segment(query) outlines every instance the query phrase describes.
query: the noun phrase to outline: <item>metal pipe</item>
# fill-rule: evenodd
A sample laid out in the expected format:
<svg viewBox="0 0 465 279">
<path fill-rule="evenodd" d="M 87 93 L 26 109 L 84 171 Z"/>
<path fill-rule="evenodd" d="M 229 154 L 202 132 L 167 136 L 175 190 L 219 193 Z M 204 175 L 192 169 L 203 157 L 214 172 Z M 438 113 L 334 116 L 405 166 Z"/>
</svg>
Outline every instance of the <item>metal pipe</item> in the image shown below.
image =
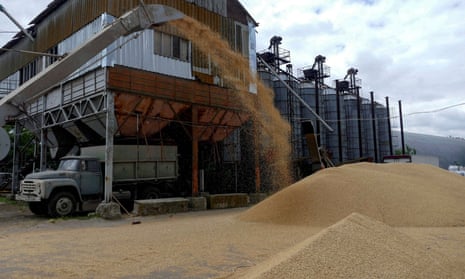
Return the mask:
<svg viewBox="0 0 465 279">
<path fill-rule="evenodd" d="M 374 97 L 374 92 L 372 91 L 370 92 L 371 104 L 372 123 L 373 135 L 373 139 L 375 158 L 375 162 L 378 162 L 378 144 L 377 139 L 376 120 L 375 106 Z"/>
<path fill-rule="evenodd" d="M 7 51 L 23 53 L 38 55 L 43 56 L 54 57 L 58 58 L 62 58 L 66 55 L 60 55 L 48 53 L 38 52 L 33 51 L 21 50 L 5 48 L 0 48 L 0 51 Z"/>
<path fill-rule="evenodd" d="M 18 22 L 8 13 L 4 7 L 0 4 L 0 11 L 4 13 L 21 31 L 33 42 L 34 42 L 34 38 L 23 28 L 19 22 Z"/>
<path fill-rule="evenodd" d="M 359 156 L 360 158 L 363 157 L 363 152 L 362 133 L 362 128 L 361 109 L 361 102 L 360 93 L 358 89 L 358 87 L 356 87 L 357 105 L 357 115 L 358 129 L 358 133 L 359 151 Z"/>
<path fill-rule="evenodd" d="M 393 150 L 392 133 L 391 129 L 390 114 L 389 99 L 390 98 L 386 96 L 385 98 L 386 100 L 387 119 L 388 132 L 389 142 L 389 151 L 390 151 L 389 155 L 393 155 Z"/>
<path fill-rule="evenodd" d="M 398 101 L 399 107 L 400 124 L 401 132 L 401 139 L 402 151 L 402 155 L 405 155 L 405 148 L 404 131 L 403 122 L 402 107 L 401 100 Z"/>
<path fill-rule="evenodd" d="M 320 88 L 319 73 L 317 73 L 317 76 L 315 80 L 315 113 L 319 115 L 320 113 L 320 108 L 319 104 L 320 98 Z M 316 122 L 316 132 L 317 142 L 319 146 L 321 143 L 320 131 L 320 127 L 319 122 Z"/>
<path fill-rule="evenodd" d="M 302 104 L 317 118 L 317 120 L 321 122 L 330 132 L 334 132 L 334 129 L 321 118 L 304 100 L 300 97 L 298 93 L 289 86 L 270 65 L 259 56 L 256 57 L 270 70 L 272 74 L 276 76 Z"/>
<path fill-rule="evenodd" d="M 336 92 L 337 120 L 338 140 L 338 148 L 339 158 L 339 162 L 342 163 L 344 162 L 343 158 L 342 139 L 342 132 L 341 113 L 340 94 L 339 90 L 340 89 L 336 88 Z"/>
</svg>

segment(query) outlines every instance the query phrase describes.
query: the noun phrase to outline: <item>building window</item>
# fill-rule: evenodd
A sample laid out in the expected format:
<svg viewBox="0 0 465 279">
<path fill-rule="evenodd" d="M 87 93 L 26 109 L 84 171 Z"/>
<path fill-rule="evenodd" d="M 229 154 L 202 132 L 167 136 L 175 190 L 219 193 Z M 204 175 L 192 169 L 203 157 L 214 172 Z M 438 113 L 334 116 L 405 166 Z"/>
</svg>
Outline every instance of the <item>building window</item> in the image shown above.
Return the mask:
<svg viewBox="0 0 465 279">
<path fill-rule="evenodd" d="M 177 36 L 172 35 L 164 33 L 158 31 L 154 31 L 154 52 L 155 54 L 188 62 L 190 61 L 189 56 L 189 45 L 188 41 Z"/>
<path fill-rule="evenodd" d="M 36 59 L 19 70 L 20 74 L 20 85 L 24 83 L 28 80 L 35 76 L 38 72 L 37 67 L 38 62 L 37 59 Z"/>
<path fill-rule="evenodd" d="M 246 57 L 250 56 L 249 55 L 249 35 L 247 26 L 237 23 L 236 22 L 235 29 L 235 45 L 234 45 L 236 52 L 240 53 Z"/>
<path fill-rule="evenodd" d="M 56 56 L 45 56 L 45 67 L 47 67 L 52 64 L 58 60 L 58 57 Z M 58 55 L 58 46 L 56 45 L 48 50 L 47 53 L 55 55 Z"/>
</svg>

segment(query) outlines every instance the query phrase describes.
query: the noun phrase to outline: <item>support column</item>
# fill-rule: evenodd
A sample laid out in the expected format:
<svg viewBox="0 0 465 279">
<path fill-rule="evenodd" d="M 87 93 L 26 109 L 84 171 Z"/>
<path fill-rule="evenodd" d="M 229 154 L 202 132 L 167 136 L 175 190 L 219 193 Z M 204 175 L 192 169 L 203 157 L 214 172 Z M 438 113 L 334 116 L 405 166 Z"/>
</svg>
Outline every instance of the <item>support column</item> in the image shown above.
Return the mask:
<svg viewBox="0 0 465 279">
<path fill-rule="evenodd" d="M 399 109 L 399 118 L 400 122 L 401 136 L 401 141 L 402 155 L 405 155 L 406 153 L 405 143 L 404 134 L 403 120 L 402 105 L 401 100 L 398 101 Z"/>
<path fill-rule="evenodd" d="M 376 120 L 377 122 L 376 115 L 376 107 L 374 99 L 374 93 L 372 90 L 370 93 L 371 105 L 372 123 L 373 137 L 374 153 L 375 157 L 374 155 L 375 162 L 378 162 L 378 144 L 377 137 Z"/>
<path fill-rule="evenodd" d="M 336 88 L 336 96 L 337 116 L 337 128 L 338 134 L 337 132 L 338 140 L 338 151 L 339 163 L 343 163 L 344 162 L 343 157 L 342 138 L 342 130 L 341 115 L 340 92 L 338 88 Z"/>
<path fill-rule="evenodd" d="M 192 164 L 192 196 L 195 197 L 199 195 L 199 178 L 198 180 L 199 172 L 199 168 L 198 164 L 199 160 L 199 142 L 198 144 L 199 136 L 199 130 L 197 126 L 198 122 L 198 109 L 197 107 L 193 105 L 192 108 Z"/>
<path fill-rule="evenodd" d="M 386 102 L 387 121 L 388 130 L 389 144 L 389 155 L 394 155 L 393 148 L 392 136 L 390 114 L 389 97 L 386 96 L 385 98 Z"/>
<path fill-rule="evenodd" d="M 19 190 L 19 152 L 20 136 L 21 130 L 18 121 L 15 121 L 14 131 L 14 135 L 13 156 L 13 160 L 12 179 L 12 183 L 11 187 L 12 191 L 12 195 L 16 195 L 18 188 Z"/>
<path fill-rule="evenodd" d="M 105 161 L 105 169 L 104 192 L 104 202 L 109 204 L 112 200 L 112 192 L 113 170 L 113 152 L 114 136 L 116 124 L 114 105 L 114 97 L 111 92 L 107 92 L 106 99 L 107 97 L 106 126 L 106 138 Z"/>
<path fill-rule="evenodd" d="M 363 151 L 362 132 L 362 127 L 361 104 L 361 100 L 360 93 L 358 87 L 356 87 L 357 106 L 357 113 L 358 131 L 359 149 L 359 157 L 362 158 L 363 156 Z"/>
<path fill-rule="evenodd" d="M 39 147 L 40 161 L 40 171 L 46 171 L 47 159 L 46 153 L 47 155 L 46 143 L 47 137 L 45 128 L 41 128 L 40 141 Z"/>
<path fill-rule="evenodd" d="M 47 168 L 47 143 L 46 145 L 47 139 L 47 128 L 44 128 L 45 124 L 45 115 L 43 112 L 41 118 L 40 140 L 40 146 L 39 150 L 40 158 L 40 165 L 39 167 L 40 171 L 45 171 Z M 43 96 L 43 109 L 44 113 L 47 109 L 46 107 L 47 101 L 47 95 Z"/>
</svg>

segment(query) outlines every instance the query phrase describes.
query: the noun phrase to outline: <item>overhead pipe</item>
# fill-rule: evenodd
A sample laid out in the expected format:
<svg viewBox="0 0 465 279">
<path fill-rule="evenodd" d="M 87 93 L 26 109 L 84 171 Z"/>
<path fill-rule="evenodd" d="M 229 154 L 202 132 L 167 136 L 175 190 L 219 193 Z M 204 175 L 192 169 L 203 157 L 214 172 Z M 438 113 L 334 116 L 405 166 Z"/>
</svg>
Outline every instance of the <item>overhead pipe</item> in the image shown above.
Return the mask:
<svg viewBox="0 0 465 279">
<path fill-rule="evenodd" d="M 305 101 L 288 83 L 284 81 L 274 69 L 263 59 L 259 56 L 256 57 L 270 70 L 273 75 L 277 77 L 298 100 L 316 117 L 318 121 L 320 121 L 330 132 L 334 132 L 334 129 L 311 108 Z"/>
<path fill-rule="evenodd" d="M 24 29 L 19 22 L 18 22 L 8 13 L 4 7 L 0 4 L 0 11 L 4 13 L 21 31 L 33 42 L 34 42 L 34 39 L 31 34 Z"/>
</svg>

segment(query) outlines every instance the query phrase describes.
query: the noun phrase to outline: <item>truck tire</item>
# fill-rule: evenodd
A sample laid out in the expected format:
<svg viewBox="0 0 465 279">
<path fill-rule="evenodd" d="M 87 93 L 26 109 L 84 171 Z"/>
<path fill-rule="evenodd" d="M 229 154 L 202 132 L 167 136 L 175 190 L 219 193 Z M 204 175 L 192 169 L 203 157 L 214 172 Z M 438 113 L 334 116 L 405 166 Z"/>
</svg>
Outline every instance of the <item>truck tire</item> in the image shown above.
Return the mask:
<svg viewBox="0 0 465 279">
<path fill-rule="evenodd" d="M 156 199 L 160 198 L 160 192 L 158 188 L 154 186 L 148 186 L 150 187 L 146 187 L 143 192 L 142 199 Z"/>
<path fill-rule="evenodd" d="M 62 217 L 71 215 L 74 213 L 76 206 L 76 200 L 73 194 L 72 194 L 68 192 L 59 192 L 55 194 L 54 194 L 52 198 L 49 200 L 48 207 L 48 211 L 50 216 L 53 217 Z"/>
<path fill-rule="evenodd" d="M 30 211 L 36 215 L 46 215 L 47 213 L 47 205 L 42 202 L 29 202 L 28 204 Z"/>
</svg>

